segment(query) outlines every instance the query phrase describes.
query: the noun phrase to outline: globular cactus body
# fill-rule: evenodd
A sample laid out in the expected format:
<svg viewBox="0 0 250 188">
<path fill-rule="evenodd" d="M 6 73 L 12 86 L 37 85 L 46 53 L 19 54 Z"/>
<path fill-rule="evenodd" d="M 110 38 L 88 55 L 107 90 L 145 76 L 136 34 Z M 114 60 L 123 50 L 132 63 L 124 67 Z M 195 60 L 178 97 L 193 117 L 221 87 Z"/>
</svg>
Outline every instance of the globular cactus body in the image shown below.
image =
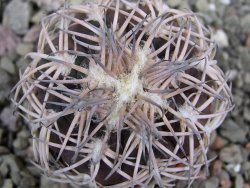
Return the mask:
<svg viewBox="0 0 250 188">
<path fill-rule="evenodd" d="M 227 78 L 220 69 L 213 58 L 215 53 L 215 46 L 210 33 L 194 13 L 171 9 L 161 1 L 155 0 L 146 0 L 142 2 L 134 3 L 124 0 L 109 0 L 65 7 L 43 19 L 37 51 L 27 55 L 32 59 L 31 63 L 20 76 L 20 80 L 14 89 L 15 93 L 13 101 L 19 109 L 20 114 L 30 122 L 33 139 L 34 156 L 37 163 L 51 179 L 62 182 L 72 182 L 79 185 L 86 185 L 96 187 L 146 187 L 150 186 L 169 187 L 174 186 L 175 180 L 188 180 L 189 185 L 197 178 L 202 167 L 207 166 L 209 161 L 207 154 L 211 132 L 219 126 L 232 106 L 230 88 L 227 83 Z"/>
</svg>

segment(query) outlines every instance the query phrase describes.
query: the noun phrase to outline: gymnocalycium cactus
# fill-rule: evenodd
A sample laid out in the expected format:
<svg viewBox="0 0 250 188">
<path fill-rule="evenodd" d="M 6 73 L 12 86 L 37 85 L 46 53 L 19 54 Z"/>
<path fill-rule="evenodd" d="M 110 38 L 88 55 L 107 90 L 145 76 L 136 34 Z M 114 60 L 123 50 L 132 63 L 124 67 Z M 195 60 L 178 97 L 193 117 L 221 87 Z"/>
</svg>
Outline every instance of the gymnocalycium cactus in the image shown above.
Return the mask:
<svg viewBox="0 0 250 188">
<path fill-rule="evenodd" d="M 20 80 L 14 88 L 15 94 L 13 100 L 20 113 L 30 124 L 33 140 L 33 146 L 35 159 L 40 168 L 53 180 L 63 182 L 72 182 L 79 185 L 86 185 L 94 187 L 173 187 L 175 180 L 187 180 L 189 185 L 199 177 L 199 172 L 203 166 L 207 167 L 210 160 L 207 155 L 211 132 L 215 130 L 222 122 L 228 112 L 232 109 L 231 90 L 227 82 L 228 78 L 217 65 L 217 61 L 213 59 L 215 52 L 215 45 L 211 33 L 202 23 L 194 12 L 171 9 L 160 0 L 147 0 L 135 3 L 125 0 L 99 0 L 99 2 L 93 2 L 80 5 L 67 6 L 43 19 L 41 32 L 36 52 L 26 55 L 32 60 L 30 64 L 20 76 Z"/>
</svg>

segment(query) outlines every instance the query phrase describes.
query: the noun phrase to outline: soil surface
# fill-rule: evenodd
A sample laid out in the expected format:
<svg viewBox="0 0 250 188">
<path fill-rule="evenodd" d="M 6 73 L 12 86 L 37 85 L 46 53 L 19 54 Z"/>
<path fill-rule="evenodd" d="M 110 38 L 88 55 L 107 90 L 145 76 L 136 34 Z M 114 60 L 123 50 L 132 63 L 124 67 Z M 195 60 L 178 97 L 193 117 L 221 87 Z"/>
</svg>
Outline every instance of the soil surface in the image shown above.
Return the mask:
<svg viewBox="0 0 250 188">
<path fill-rule="evenodd" d="M 200 13 L 213 32 L 218 46 L 216 58 L 220 67 L 226 72 L 231 70 L 232 89 L 234 97 L 235 108 L 222 125 L 217 131 L 213 133 L 213 140 L 209 154 L 210 158 L 216 157 L 210 166 L 210 174 L 205 178 L 194 182 L 192 188 L 228 188 L 232 187 L 237 188 L 250 188 L 250 0 L 165 0 L 170 7 L 185 10 L 190 10 Z M 64 0 L 0 0 L 0 187 L 7 188 L 31 188 L 36 187 L 65 188 L 72 187 L 72 185 L 62 184 L 49 181 L 31 162 L 33 158 L 32 147 L 32 139 L 27 122 L 14 114 L 14 108 L 9 98 L 9 94 L 11 89 L 18 80 L 19 70 L 24 68 L 29 62 L 24 57 L 27 52 L 34 51 L 40 31 L 40 21 L 46 15 L 57 10 L 63 4 Z M 186 188 L 185 182 L 177 182 L 177 188 Z M 71 0 L 70 3 L 78 3 L 82 0 Z"/>
</svg>

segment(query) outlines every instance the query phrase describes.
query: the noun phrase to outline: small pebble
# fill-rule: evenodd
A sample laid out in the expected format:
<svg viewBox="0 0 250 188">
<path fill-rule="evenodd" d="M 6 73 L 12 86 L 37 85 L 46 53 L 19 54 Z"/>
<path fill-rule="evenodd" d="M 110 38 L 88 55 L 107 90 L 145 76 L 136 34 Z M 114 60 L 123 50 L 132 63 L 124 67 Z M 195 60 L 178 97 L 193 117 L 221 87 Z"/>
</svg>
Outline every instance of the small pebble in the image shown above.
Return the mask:
<svg viewBox="0 0 250 188">
<path fill-rule="evenodd" d="M 6 7 L 4 11 L 3 20 L 3 25 L 6 26 L 10 27 L 15 33 L 20 34 L 24 34 L 26 33 L 28 29 L 30 16 L 31 12 L 31 8 L 29 3 L 27 2 L 22 1 L 18 0 L 12 0 Z"/>
<path fill-rule="evenodd" d="M 167 0 L 167 5 L 169 5 L 171 7 L 176 7 L 180 5 L 180 4 L 184 2 L 181 0 Z"/>
<path fill-rule="evenodd" d="M 39 35 L 41 31 L 41 27 L 40 25 L 36 25 L 34 26 L 30 29 L 29 30 L 26 34 L 23 39 L 24 42 L 29 43 L 38 41 Z"/>
<path fill-rule="evenodd" d="M 13 31 L 8 27 L 3 27 L 5 26 L 0 25 L 0 56 L 11 54 L 15 50 L 17 45 L 19 41 L 19 39 Z"/>
<path fill-rule="evenodd" d="M 64 1 L 65 0 L 37 0 L 35 1 L 40 8 L 47 11 L 54 11 L 58 9 L 63 5 Z"/>
<path fill-rule="evenodd" d="M 247 37 L 246 42 L 246 47 L 250 48 L 250 33 Z"/>
<path fill-rule="evenodd" d="M 250 71 L 250 66 L 249 62 L 250 56 L 250 48 L 244 47 L 239 47 L 239 58 L 242 64 L 243 69 L 245 70 L 243 71 Z"/>
<path fill-rule="evenodd" d="M 231 0 L 220 0 L 221 3 L 227 5 L 229 5 L 231 2 Z"/>
<path fill-rule="evenodd" d="M 231 188 L 232 187 L 232 183 L 231 180 L 227 179 L 221 179 L 220 182 L 221 188 Z"/>
<path fill-rule="evenodd" d="M 243 187 L 244 188 L 250 188 L 250 183 L 245 183 Z"/>
<path fill-rule="evenodd" d="M 205 181 L 205 185 L 204 188 L 212 188 L 219 187 L 219 179 L 216 177 L 213 177 L 209 178 L 209 179 Z"/>
<path fill-rule="evenodd" d="M 216 7 L 214 3 L 211 3 L 207 6 L 209 6 L 209 10 L 211 11 L 215 11 L 216 9 Z"/>
<path fill-rule="evenodd" d="M 231 164 L 229 163 L 236 164 L 241 163 L 243 159 L 242 156 L 240 148 L 240 146 L 236 145 L 231 145 L 227 147 L 226 147 L 221 150 L 220 155 L 219 155 L 221 160 L 226 163 L 227 163 Z"/>
<path fill-rule="evenodd" d="M 12 180 L 15 185 L 19 185 L 20 183 L 22 178 L 20 172 L 18 171 L 19 172 L 14 171 L 11 171 L 10 175 Z"/>
<path fill-rule="evenodd" d="M 220 180 L 220 184 L 221 188 L 231 188 L 232 184 L 231 179 L 230 181 L 230 177 L 228 173 L 229 172 L 227 172 L 224 170 L 222 170 L 219 176 Z"/>
<path fill-rule="evenodd" d="M 243 116 L 246 121 L 250 122 L 250 110 L 247 106 L 246 108 L 245 106 Z"/>
<path fill-rule="evenodd" d="M 32 176 L 28 174 L 23 173 L 25 174 L 22 174 L 22 176 L 24 176 L 21 180 L 18 188 L 23 188 L 32 187 L 36 187 L 35 184 L 36 186 L 36 181 L 35 177 Z"/>
<path fill-rule="evenodd" d="M 12 154 L 8 154 L 10 155 L 5 155 L 4 158 L 4 162 L 8 165 L 11 172 L 20 172 L 23 167 L 22 163 L 21 163 L 19 158 L 18 158 L 14 155 Z"/>
<path fill-rule="evenodd" d="M 195 5 L 196 5 L 196 7 L 199 11 L 206 12 L 208 10 L 209 6 L 208 1 L 206 0 L 198 0 Z"/>
<path fill-rule="evenodd" d="M 0 127 L 0 144 L 2 143 L 4 136 L 3 138 L 4 134 L 4 130 Z"/>
<path fill-rule="evenodd" d="M 220 129 L 220 134 L 225 138 L 232 142 L 237 143 L 241 143 L 245 142 L 247 134 L 247 131 L 243 130 L 236 122 L 231 119 L 227 119 L 223 124 Z M 235 134 L 232 134 L 233 133 Z"/>
<path fill-rule="evenodd" d="M 213 162 L 211 171 L 213 176 L 216 176 L 220 174 L 222 170 L 222 162 L 219 160 L 215 160 L 217 161 Z"/>
<path fill-rule="evenodd" d="M 238 173 L 239 173 L 239 172 L 241 169 L 241 164 L 228 164 L 226 167 L 226 169 L 230 170 L 228 171 L 233 170 L 233 172 Z"/>
<path fill-rule="evenodd" d="M 240 22 L 242 27 L 244 27 L 244 29 L 248 29 L 250 26 L 250 13 L 248 14 L 247 14 L 241 17 L 241 22 Z"/>
<path fill-rule="evenodd" d="M 6 178 L 9 172 L 9 169 L 7 164 L 4 160 L 0 165 L 0 172 L 1 176 L 5 178 L 5 176 Z"/>
<path fill-rule="evenodd" d="M 23 129 L 17 134 L 17 138 L 14 140 L 13 145 L 15 149 L 22 150 L 28 147 L 29 143 L 28 138 L 29 140 L 30 134 L 30 132 L 25 129 Z"/>
<path fill-rule="evenodd" d="M 219 150 L 225 146 L 228 142 L 227 140 L 217 135 L 212 145 L 211 146 L 212 149 L 215 150 Z"/>
<path fill-rule="evenodd" d="M 3 184 L 2 188 L 13 188 L 13 184 L 11 179 L 5 179 L 3 183 Z"/>
<path fill-rule="evenodd" d="M 0 104 L 1 104 L 7 101 L 9 99 L 7 99 L 9 95 L 9 92 L 12 86 L 10 84 L 11 78 L 4 70 L 0 69 L 0 82 L 1 80 L 0 89 Z"/>
<path fill-rule="evenodd" d="M 31 22 L 36 24 L 37 25 L 41 25 L 39 23 L 41 22 L 42 18 L 46 16 L 45 12 L 41 10 L 37 12 L 36 12 L 31 19 Z"/>
<path fill-rule="evenodd" d="M 246 72 L 248 73 L 245 73 L 244 80 L 246 84 L 250 84 L 250 72 Z"/>
<path fill-rule="evenodd" d="M 20 56 L 24 56 L 28 54 L 26 53 L 32 52 L 30 51 L 34 51 L 33 50 L 34 45 L 31 43 L 20 43 L 17 47 L 17 52 Z"/>
<path fill-rule="evenodd" d="M 18 150 L 21 150 L 27 148 L 29 143 L 27 139 L 22 138 L 19 138 L 15 139 L 13 143 L 13 147 Z"/>
<path fill-rule="evenodd" d="M 18 126 L 19 127 L 17 123 L 17 115 L 14 115 L 13 112 L 13 106 L 11 105 L 12 106 L 8 106 L 4 108 L 0 114 L 0 118 L 4 125 L 5 127 L 6 125 L 7 129 L 14 132 L 18 130 Z"/>
<path fill-rule="evenodd" d="M 0 66 L 1 68 L 11 74 L 14 74 L 15 72 L 15 67 L 13 63 L 9 58 L 5 57 L 3 57 L 2 59 L 1 57 Z"/>
<path fill-rule="evenodd" d="M 250 149 L 250 141 L 248 141 L 245 147 L 248 149 Z"/>
<path fill-rule="evenodd" d="M 216 43 L 217 43 L 219 47 L 224 48 L 229 46 L 229 43 L 227 34 L 223 30 L 219 29 L 220 30 L 215 31 L 214 35 L 214 39 Z"/>
<path fill-rule="evenodd" d="M 244 179 L 243 178 L 239 173 L 236 177 L 234 188 L 243 188 L 244 183 Z"/>
<path fill-rule="evenodd" d="M 10 152 L 8 148 L 4 146 L 0 146 L 0 155 L 8 154 Z"/>
<path fill-rule="evenodd" d="M 58 183 L 52 181 L 47 178 L 48 177 L 42 176 L 40 180 L 41 187 L 48 188 L 46 187 L 55 188 L 70 188 L 70 186 L 68 184 Z"/>
</svg>

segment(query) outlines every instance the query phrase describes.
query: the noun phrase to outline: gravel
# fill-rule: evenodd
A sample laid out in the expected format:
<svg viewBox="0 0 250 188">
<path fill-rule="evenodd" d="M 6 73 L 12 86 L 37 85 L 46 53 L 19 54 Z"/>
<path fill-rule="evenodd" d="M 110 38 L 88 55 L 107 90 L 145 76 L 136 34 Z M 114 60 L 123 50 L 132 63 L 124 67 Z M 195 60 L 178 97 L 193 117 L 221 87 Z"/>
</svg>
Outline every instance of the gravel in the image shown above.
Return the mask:
<svg viewBox="0 0 250 188">
<path fill-rule="evenodd" d="M 11 53 L 14 51 L 15 51 L 16 46 L 19 41 L 19 39 L 16 35 L 9 27 L 5 27 L 1 25 L 0 26 L 0 56 L 2 56 L 6 54 Z"/>
<path fill-rule="evenodd" d="M 18 130 L 17 117 L 18 116 L 13 114 L 14 108 L 12 104 L 11 106 L 4 108 L 0 115 L 0 118 L 2 122 L 2 125 L 7 127 L 7 129 L 14 132 Z"/>
<path fill-rule="evenodd" d="M 205 183 L 204 188 L 212 188 L 219 187 L 219 178 L 215 177 L 210 177 L 212 178 L 207 179 Z"/>
<path fill-rule="evenodd" d="M 13 184 L 11 180 L 12 179 L 5 179 L 3 183 L 2 188 L 13 188 Z"/>
<path fill-rule="evenodd" d="M 214 32 L 214 38 L 215 42 L 219 45 L 218 46 L 222 48 L 227 47 L 229 46 L 228 37 L 224 30 L 218 29 L 220 30 L 218 30 Z"/>
<path fill-rule="evenodd" d="M 181 0 L 167 0 L 167 4 L 171 7 L 175 7 L 179 6 L 184 2 Z"/>
<path fill-rule="evenodd" d="M 11 79 L 7 72 L 1 69 L 0 70 L 0 82 L 1 80 L 0 89 L 0 104 L 4 103 L 7 100 L 9 93 L 11 87 L 9 83 L 10 83 Z"/>
<path fill-rule="evenodd" d="M 240 47 L 239 50 L 240 62 L 242 65 L 242 66 L 247 72 L 250 71 L 250 65 L 249 61 L 250 57 L 250 48 L 244 47 Z"/>
<path fill-rule="evenodd" d="M 234 95 L 234 102 L 235 106 L 234 110 L 213 137 L 211 147 L 212 153 L 218 156 L 210 165 L 210 176 L 206 179 L 196 180 L 191 188 L 250 188 L 250 97 L 250 0 L 189 0 L 185 1 L 177 0 L 166 0 L 169 6 L 186 10 L 193 10 L 205 16 L 205 20 L 215 32 L 214 37 L 218 44 L 218 48 L 216 57 L 219 66 L 226 71 L 233 70 L 235 76 L 232 77 L 232 88 Z M 65 0 L 8 0 L 3 10 L 3 19 L 0 24 L 0 134 L 0 187 L 3 188 L 40 188 L 48 187 L 53 188 L 70 188 L 69 184 L 63 184 L 52 182 L 45 178 L 39 170 L 29 162 L 29 159 L 33 159 L 31 143 L 32 142 L 27 125 L 13 114 L 13 106 L 11 106 L 8 97 L 10 90 L 17 81 L 19 68 L 23 69 L 30 62 L 23 57 L 35 48 L 40 29 L 40 20 L 50 11 L 55 11 Z M 176 188 L 187 188 L 186 182 L 177 182 Z M 69 0 L 75 3 L 81 0 Z"/>
<path fill-rule="evenodd" d="M 244 182 L 244 180 L 242 176 L 241 175 L 237 175 L 235 181 L 234 187 L 237 188 L 243 188 Z"/>
<path fill-rule="evenodd" d="M 196 5 L 196 7 L 198 10 L 199 11 L 205 12 L 208 11 L 209 5 L 207 0 L 198 0 L 195 5 Z"/>
<path fill-rule="evenodd" d="M 29 3 L 21 0 L 12 0 L 6 7 L 4 11 L 3 20 L 3 25 L 11 28 L 15 33 L 20 34 L 24 34 L 27 32 L 29 25 L 29 21 L 31 12 L 31 8 Z"/>
<path fill-rule="evenodd" d="M 248 122 L 250 122 L 250 109 L 247 107 L 245 107 L 244 110 L 244 114 L 243 115 L 244 119 Z"/>
<path fill-rule="evenodd" d="M 37 41 L 38 40 L 41 29 L 41 26 L 40 25 L 36 25 L 31 28 L 29 30 L 26 34 L 23 39 L 24 42 L 29 43 L 33 43 Z"/>
<path fill-rule="evenodd" d="M 231 145 L 229 146 L 228 146 L 222 149 L 220 153 L 220 160 L 221 160 L 226 163 L 233 164 L 237 164 L 241 163 L 243 159 L 242 160 L 242 155 L 241 150 L 239 145 Z"/>
<path fill-rule="evenodd" d="M 15 73 L 15 67 L 13 62 L 7 57 L 2 57 L 0 61 L 0 68 L 8 73 L 13 74 Z"/>
<path fill-rule="evenodd" d="M 56 184 L 47 178 L 48 177 L 42 176 L 41 180 L 40 184 L 41 182 L 41 187 L 46 188 L 46 187 L 55 188 L 68 188 L 70 187 L 66 184 L 59 184 L 61 183 Z"/>
<path fill-rule="evenodd" d="M 245 130 L 234 121 L 231 119 L 227 119 L 229 120 L 225 121 L 221 127 L 220 132 L 221 135 L 225 138 L 232 142 L 237 143 L 244 143 L 246 139 L 247 133 L 248 133 L 247 130 Z"/>
<path fill-rule="evenodd" d="M 17 47 L 16 52 L 17 50 L 18 55 L 23 56 L 28 55 L 26 54 L 30 52 L 33 51 L 34 45 L 35 44 L 29 43 L 20 43 Z"/>
</svg>

